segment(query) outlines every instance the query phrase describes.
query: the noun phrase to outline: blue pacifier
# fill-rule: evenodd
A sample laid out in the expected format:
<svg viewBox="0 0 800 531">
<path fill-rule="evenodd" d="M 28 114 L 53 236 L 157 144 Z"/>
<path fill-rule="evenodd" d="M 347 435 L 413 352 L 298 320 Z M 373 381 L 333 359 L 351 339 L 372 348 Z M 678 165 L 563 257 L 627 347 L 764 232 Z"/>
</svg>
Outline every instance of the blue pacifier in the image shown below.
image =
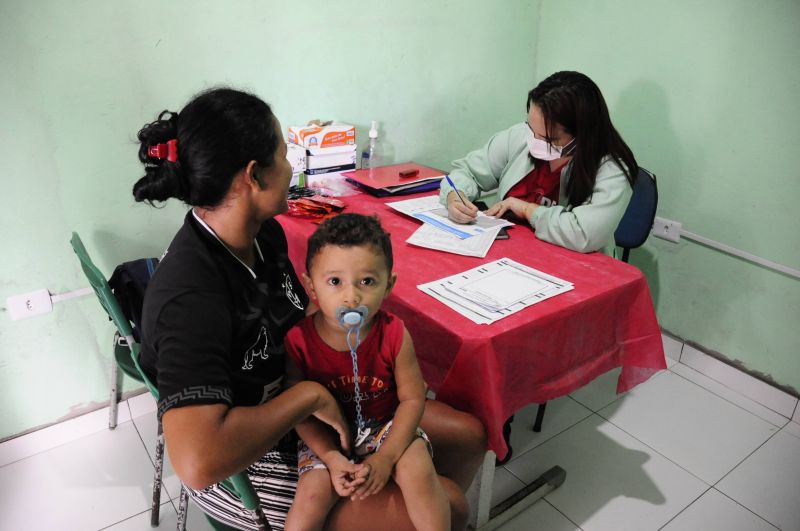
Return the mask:
<svg viewBox="0 0 800 531">
<path fill-rule="evenodd" d="M 336 311 L 336 316 L 338 321 L 342 326 L 343 328 L 348 329 L 361 326 L 369 311 L 367 307 L 363 305 L 360 305 L 355 308 L 350 308 L 342 306 L 338 307 Z"/>
</svg>

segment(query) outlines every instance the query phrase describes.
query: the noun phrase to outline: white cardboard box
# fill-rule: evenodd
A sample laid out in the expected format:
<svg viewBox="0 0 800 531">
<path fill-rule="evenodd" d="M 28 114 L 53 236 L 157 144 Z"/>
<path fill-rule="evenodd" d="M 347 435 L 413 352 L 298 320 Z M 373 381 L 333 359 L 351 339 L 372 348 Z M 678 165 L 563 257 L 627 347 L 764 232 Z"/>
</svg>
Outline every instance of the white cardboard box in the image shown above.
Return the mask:
<svg viewBox="0 0 800 531">
<path fill-rule="evenodd" d="M 312 170 L 353 165 L 356 163 L 356 145 L 346 145 L 344 146 L 315 149 L 308 149 L 306 152 L 306 169 Z"/>
</svg>

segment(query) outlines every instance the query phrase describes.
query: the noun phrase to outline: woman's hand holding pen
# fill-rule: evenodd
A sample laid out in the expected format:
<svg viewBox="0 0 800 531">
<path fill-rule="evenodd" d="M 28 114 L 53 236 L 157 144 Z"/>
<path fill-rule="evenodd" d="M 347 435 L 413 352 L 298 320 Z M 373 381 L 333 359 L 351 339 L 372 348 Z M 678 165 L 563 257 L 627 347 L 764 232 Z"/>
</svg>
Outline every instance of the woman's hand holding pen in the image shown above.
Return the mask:
<svg viewBox="0 0 800 531">
<path fill-rule="evenodd" d="M 448 217 L 453 221 L 457 223 L 467 224 L 475 221 L 478 212 L 478 208 L 462 195 L 459 194 L 455 191 L 451 191 L 447 197 L 447 203 Z"/>
</svg>

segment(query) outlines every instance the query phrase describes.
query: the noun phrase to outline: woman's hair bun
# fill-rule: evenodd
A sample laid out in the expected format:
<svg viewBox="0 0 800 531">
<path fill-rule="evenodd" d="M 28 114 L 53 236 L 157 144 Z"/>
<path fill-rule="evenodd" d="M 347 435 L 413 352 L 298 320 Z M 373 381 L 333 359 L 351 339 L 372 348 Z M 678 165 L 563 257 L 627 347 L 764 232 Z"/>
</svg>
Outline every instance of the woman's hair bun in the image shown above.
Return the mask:
<svg viewBox="0 0 800 531">
<path fill-rule="evenodd" d="M 138 132 L 137 136 L 140 143 L 139 152 L 139 159 L 145 166 L 145 175 L 136 182 L 133 188 L 133 194 L 136 201 L 162 202 L 174 197 L 181 200 L 185 200 L 188 192 L 179 157 L 178 161 L 174 162 L 149 156 L 148 151 L 151 146 L 164 143 L 177 138 L 177 114 L 164 109 L 159 115 L 157 120 L 146 125 Z"/>
<path fill-rule="evenodd" d="M 273 168 L 277 151 L 283 141 L 281 132 L 277 128 L 278 123 L 268 104 L 253 94 L 226 87 L 218 87 L 201 92 L 183 107 L 179 114 L 163 111 L 157 120 L 144 126 L 137 135 L 140 142 L 139 157 L 145 168 L 145 175 L 134 185 L 133 192 L 136 201 L 162 202 L 174 197 L 191 206 L 210 208 L 220 205 L 229 191 L 235 177 L 253 161 L 261 168 Z"/>
</svg>

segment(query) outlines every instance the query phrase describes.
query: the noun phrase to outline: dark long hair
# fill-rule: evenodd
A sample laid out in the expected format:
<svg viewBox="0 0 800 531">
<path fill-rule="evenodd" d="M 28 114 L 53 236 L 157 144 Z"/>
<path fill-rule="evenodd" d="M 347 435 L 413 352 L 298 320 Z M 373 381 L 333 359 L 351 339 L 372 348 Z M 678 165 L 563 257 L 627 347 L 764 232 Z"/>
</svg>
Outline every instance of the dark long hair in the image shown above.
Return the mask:
<svg viewBox="0 0 800 531">
<path fill-rule="evenodd" d="M 254 95 L 229 88 L 216 88 L 201 93 L 193 99 L 177 114 L 166 110 L 160 113 L 156 121 L 147 124 L 137 133 L 140 144 L 138 156 L 145 169 L 145 175 L 136 182 L 133 188 L 135 201 L 162 202 L 172 197 L 179 199 L 190 205 L 210 208 L 220 204 L 228 191 L 234 176 L 253 159 L 265 169 L 274 165 L 274 156 L 281 140 L 275 129 L 275 118 L 268 104 Z M 148 156 L 148 147 L 176 139 L 178 155 L 176 162 Z"/>
<path fill-rule="evenodd" d="M 570 205 L 577 206 L 582 204 L 592 195 L 597 173 L 603 158 L 608 155 L 622 168 L 632 187 L 638 173 L 638 166 L 632 152 L 612 124 L 605 101 L 597 85 L 587 76 L 578 72 L 562 71 L 550 75 L 529 92 L 527 102 L 527 111 L 534 103 L 543 113 L 547 135 L 551 134 L 553 124 L 560 124 L 575 140 L 576 147 L 572 155 L 572 168 L 566 191 Z"/>
</svg>

